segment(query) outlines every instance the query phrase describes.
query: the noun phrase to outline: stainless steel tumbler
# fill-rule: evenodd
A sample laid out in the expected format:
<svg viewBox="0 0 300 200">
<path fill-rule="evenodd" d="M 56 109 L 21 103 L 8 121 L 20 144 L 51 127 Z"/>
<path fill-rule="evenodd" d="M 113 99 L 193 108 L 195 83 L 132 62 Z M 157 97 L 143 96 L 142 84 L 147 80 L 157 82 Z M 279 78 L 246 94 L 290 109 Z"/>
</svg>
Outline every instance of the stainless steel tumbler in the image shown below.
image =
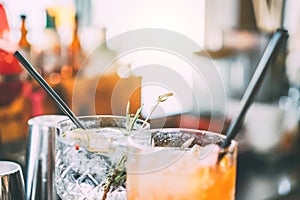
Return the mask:
<svg viewBox="0 0 300 200">
<path fill-rule="evenodd" d="M 3 200 L 25 200 L 25 192 L 23 175 L 22 170 L 20 165 L 14 162 L 8 161 L 0 161 L 0 199 Z"/>
<path fill-rule="evenodd" d="M 26 200 L 53 200 L 58 199 L 56 193 L 54 181 L 55 165 L 55 126 L 57 122 L 67 118 L 66 116 L 60 115 L 41 115 L 28 120 L 29 130 L 27 146 L 26 157 L 26 182 L 25 186 L 26 190 Z"/>
</svg>

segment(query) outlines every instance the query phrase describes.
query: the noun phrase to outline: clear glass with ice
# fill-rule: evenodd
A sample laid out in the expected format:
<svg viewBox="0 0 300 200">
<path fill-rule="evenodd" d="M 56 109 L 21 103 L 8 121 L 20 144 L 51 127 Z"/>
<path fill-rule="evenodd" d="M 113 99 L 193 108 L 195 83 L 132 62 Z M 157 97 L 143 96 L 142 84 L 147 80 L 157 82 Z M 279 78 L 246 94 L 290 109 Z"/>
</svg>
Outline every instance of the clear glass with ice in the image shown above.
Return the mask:
<svg viewBox="0 0 300 200">
<path fill-rule="evenodd" d="M 105 194 L 105 199 L 110 199 L 117 200 L 126 199 L 126 192 L 124 184 L 119 185 L 111 190 L 105 192 L 105 184 L 107 183 L 108 176 L 120 160 L 127 152 L 127 137 L 136 130 L 145 130 L 150 128 L 149 122 L 144 124 L 144 120 L 137 120 L 134 125 L 132 131 L 127 131 L 126 126 L 127 118 L 122 116 L 104 115 L 97 116 L 89 116 L 79 117 L 86 130 L 79 129 L 69 120 L 62 121 L 57 124 L 56 139 L 56 153 L 55 174 L 56 190 L 61 199 L 66 199 L 70 200 L 75 199 L 86 199 L 100 200 L 104 199 L 104 192 Z"/>
<path fill-rule="evenodd" d="M 230 146 L 225 150 L 225 155 L 222 160 L 218 163 L 218 156 L 220 152 L 219 144 L 221 144 L 225 137 L 219 134 L 211 132 L 191 129 L 175 128 L 163 128 L 159 129 L 144 130 L 142 134 L 151 135 L 151 140 L 149 144 L 142 144 L 133 137 L 131 141 L 131 149 L 127 163 L 127 177 L 126 181 L 127 197 L 128 200 L 176 200 L 188 199 L 207 200 L 216 199 L 231 200 L 235 199 L 235 191 L 237 155 L 237 142 L 232 141 Z"/>
</svg>

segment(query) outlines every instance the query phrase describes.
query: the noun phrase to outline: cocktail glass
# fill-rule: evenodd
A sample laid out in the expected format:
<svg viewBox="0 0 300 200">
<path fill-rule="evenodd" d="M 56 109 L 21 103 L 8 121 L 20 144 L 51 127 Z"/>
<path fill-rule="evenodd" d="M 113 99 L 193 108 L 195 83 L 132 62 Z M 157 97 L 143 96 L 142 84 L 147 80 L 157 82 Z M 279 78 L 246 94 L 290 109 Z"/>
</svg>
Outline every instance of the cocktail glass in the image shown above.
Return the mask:
<svg viewBox="0 0 300 200">
<path fill-rule="evenodd" d="M 220 162 L 218 162 L 218 156 L 220 152 L 219 144 L 224 140 L 225 136 L 211 132 L 191 129 L 175 128 L 164 128 L 158 129 L 144 130 L 151 135 L 151 140 L 148 145 L 142 144 L 134 139 L 131 141 L 133 148 L 128 156 L 127 167 L 127 178 L 126 182 L 127 196 L 127 200 L 172 200 L 195 199 L 199 200 L 206 199 L 210 200 L 214 199 L 231 200 L 235 199 L 235 194 L 237 154 L 237 142 L 232 141 L 230 146 L 225 150 L 226 154 Z"/>
<path fill-rule="evenodd" d="M 122 116 L 104 115 L 99 115 L 95 116 L 86 116 L 78 118 L 87 130 L 79 129 L 69 120 L 60 121 L 57 125 L 56 142 L 56 153 L 55 172 L 56 190 L 61 199 L 82 199 L 86 200 L 91 199 L 95 200 L 100 199 L 126 199 L 126 192 L 124 183 L 116 186 L 112 189 L 106 190 L 107 183 L 111 177 L 113 171 L 117 164 L 126 156 L 127 142 L 128 136 L 136 130 L 145 130 L 150 128 L 150 124 L 138 119 L 134 125 L 132 131 L 127 131 L 127 118 Z"/>
</svg>

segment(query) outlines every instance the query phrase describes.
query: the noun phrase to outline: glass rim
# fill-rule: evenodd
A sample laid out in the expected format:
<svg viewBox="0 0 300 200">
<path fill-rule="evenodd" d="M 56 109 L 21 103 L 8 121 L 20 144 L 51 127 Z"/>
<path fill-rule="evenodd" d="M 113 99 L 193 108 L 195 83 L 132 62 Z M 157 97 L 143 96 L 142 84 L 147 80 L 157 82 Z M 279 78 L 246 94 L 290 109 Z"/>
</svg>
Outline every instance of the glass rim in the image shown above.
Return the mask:
<svg viewBox="0 0 300 200">
<path fill-rule="evenodd" d="M 22 170 L 20 165 L 18 163 L 11 161 L 0 161 L 0 165 L 2 166 L 0 170 L 0 177 L 3 176 L 12 174 Z"/>
<path fill-rule="evenodd" d="M 108 115 L 110 114 L 99 115 L 95 114 L 97 115 L 85 115 L 76 117 L 80 120 L 85 119 L 92 119 L 103 118 L 120 119 L 126 119 L 126 116 L 118 115 Z M 59 125 L 65 123 L 70 123 L 76 125 L 68 118 L 66 119 L 65 119 L 58 121 L 55 125 L 56 128 L 59 128 Z M 137 122 L 144 123 L 144 121 L 146 125 L 148 126 L 145 126 L 150 128 L 150 123 L 142 119 L 137 119 L 136 123 Z"/>
<path fill-rule="evenodd" d="M 215 136 L 219 137 L 223 140 L 225 140 L 227 136 L 220 133 L 212 131 L 206 130 L 197 129 L 189 128 L 178 127 L 176 128 L 172 127 L 174 128 L 157 128 L 142 130 L 138 130 L 132 135 L 135 136 L 140 132 L 145 132 L 145 131 L 153 133 L 154 132 L 160 132 L 162 133 L 167 132 L 171 132 L 180 131 L 180 132 L 189 134 L 189 133 L 193 134 L 194 133 L 201 133 L 207 135 Z M 236 148 L 238 145 L 238 141 L 233 139 L 232 141 L 231 139 L 231 143 L 228 148 Z"/>
<path fill-rule="evenodd" d="M 63 121 L 69 118 L 65 115 L 45 114 L 46 115 L 41 115 L 33 117 L 29 119 L 28 119 L 27 123 L 29 126 L 32 125 L 36 125 L 36 124 L 48 126 L 56 125 L 58 122 Z"/>
<path fill-rule="evenodd" d="M 197 154 L 199 159 L 199 166 L 204 167 L 208 166 L 210 167 L 214 167 L 218 166 L 217 161 L 216 152 L 220 153 L 224 151 L 230 160 L 228 167 L 234 166 L 236 162 L 238 149 L 238 142 L 234 140 L 231 143 L 226 149 L 216 148 L 216 146 L 220 146 L 220 142 L 224 141 L 226 137 L 220 133 L 204 130 L 188 128 L 176 128 L 159 128 L 137 131 L 129 138 L 132 146 L 134 147 L 129 155 L 130 163 L 137 162 L 142 164 L 133 165 L 129 164 L 128 170 L 127 172 L 131 174 L 141 174 L 157 172 L 174 164 L 190 150 L 201 152 Z M 139 137 L 135 138 L 139 133 L 144 135 L 144 137 L 150 137 L 150 143 L 144 143 Z M 216 162 L 209 159 L 212 154 L 216 160 Z M 152 162 L 154 157 L 160 162 Z M 195 138 L 190 143 L 189 142 L 190 138 Z M 182 145 L 188 142 L 184 148 Z M 195 144 L 201 147 L 194 146 Z M 164 155 L 163 159 L 161 155 Z M 163 136 L 165 133 L 166 137 Z M 174 137 L 171 135 L 174 134 Z M 204 160 L 208 158 L 208 160 Z"/>
</svg>

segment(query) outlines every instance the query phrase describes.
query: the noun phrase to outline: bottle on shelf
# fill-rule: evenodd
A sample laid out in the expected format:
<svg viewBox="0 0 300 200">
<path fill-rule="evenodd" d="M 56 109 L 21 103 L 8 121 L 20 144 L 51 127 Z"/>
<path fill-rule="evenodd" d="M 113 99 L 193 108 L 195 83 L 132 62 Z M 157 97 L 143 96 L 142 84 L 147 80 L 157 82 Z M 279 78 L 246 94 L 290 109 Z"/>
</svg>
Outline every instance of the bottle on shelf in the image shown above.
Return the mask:
<svg viewBox="0 0 300 200">
<path fill-rule="evenodd" d="M 63 66 L 62 65 L 61 73 L 62 79 L 64 79 L 76 76 L 79 70 L 84 59 L 85 54 L 81 46 L 81 43 L 79 35 L 79 17 L 77 13 L 74 18 L 74 24 L 72 37 L 72 41 L 68 47 L 67 48 L 67 64 Z"/>
<path fill-rule="evenodd" d="M 21 35 L 18 45 L 19 43 L 19 46 L 22 51 L 25 55 L 25 56 L 29 57 L 30 55 L 31 49 L 31 45 L 28 40 L 27 37 L 28 29 L 27 31 L 26 22 L 26 15 L 22 15 L 20 16 L 21 20 L 21 27 L 20 29 Z"/>
<path fill-rule="evenodd" d="M 130 112 L 134 112 L 141 106 L 141 86 L 141 78 L 131 75 L 125 78 L 121 77 L 118 72 L 121 66 L 121 62 L 117 59 L 118 55 L 118 52 L 109 46 L 109 40 L 107 40 L 107 35 L 106 28 L 101 29 L 102 42 L 87 56 L 88 62 L 84 62 L 83 71 L 80 70 L 79 77 L 84 77 L 77 80 L 72 88 L 72 110 L 79 115 L 87 115 L 95 113 L 100 114 L 122 114 L 126 108 L 127 102 L 130 101 Z M 91 97 L 91 95 L 95 98 L 86 98 L 87 96 Z M 93 94 L 90 92 L 93 91 Z"/>
<path fill-rule="evenodd" d="M 54 12 L 49 9 L 45 9 L 46 17 L 46 25 L 44 31 L 44 36 L 41 54 L 38 62 L 41 67 L 42 73 L 46 80 L 51 86 L 60 96 L 67 104 L 69 102 L 65 97 L 65 90 L 62 85 L 62 78 L 60 73 L 62 66 L 62 46 L 60 37 L 58 33 L 57 27 L 56 16 Z M 42 105 L 43 110 L 43 114 L 62 114 L 61 110 L 57 106 L 55 102 L 51 98 L 47 98 L 47 94 L 43 100 Z"/>
<path fill-rule="evenodd" d="M 30 117 L 37 116 L 43 114 L 42 103 L 43 99 L 46 95 L 44 91 L 42 90 L 38 84 L 32 77 L 28 75 L 26 79 L 26 80 L 23 81 L 23 93 L 30 103 L 31 104 Z M 28 30 L 26 25 L 27 21 L 27 16 L 25 15 L 20 15 L 21 21 L 20 31 L 21 35 L 18 44 L 22 52 L 30 61 L 35 66 L 37 70 L 41 72 L 41 70 L 40 65 L 36 65 L 35 60 L 33 54 L 33 49 L 31 44 L 28 40 Z"/>
<path fill-rule="evenodd" d="M 55 16 L 50 14 L 46 9 L 46 26 L 44 32 L 44 37 L 42 43 L 42 51 L 38 62 L 41 67 L 42 72 L 44 76 L 49 78 L 54 73 L 59 73 L 61 66 L 61 47 L 60 40 L 59 36 L 57 32 L 56 25 Z"/>
</svg>

